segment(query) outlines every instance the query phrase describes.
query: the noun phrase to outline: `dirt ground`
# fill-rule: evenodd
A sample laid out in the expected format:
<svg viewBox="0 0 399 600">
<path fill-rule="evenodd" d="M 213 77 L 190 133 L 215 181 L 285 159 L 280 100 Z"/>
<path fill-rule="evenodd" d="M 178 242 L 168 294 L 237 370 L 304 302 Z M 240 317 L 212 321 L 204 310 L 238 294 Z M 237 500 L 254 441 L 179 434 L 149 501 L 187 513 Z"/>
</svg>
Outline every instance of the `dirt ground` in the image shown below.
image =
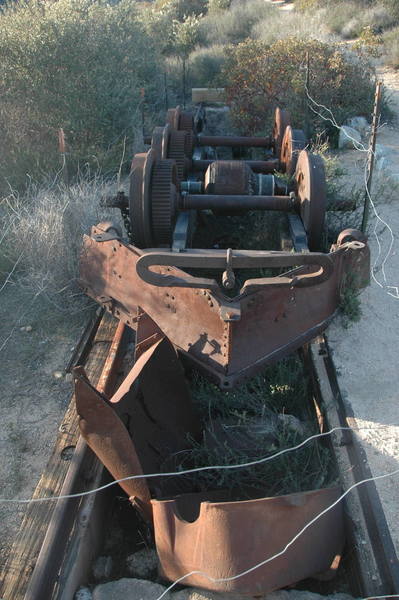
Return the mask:
<svg viewBox="0 0 399 600">
<path fill-rule="evenodd" d="M 333 357 L 339 376 L 340 388 L 353 411 L 360 427 L 370 428 L 358 433 L 365 449 L 372 473 L 376 476 L 399 469 L 399 409 L 398 366 L 399 332 L 399 134 L 399 74 L 385 69 L 381 74 L 391 97 L 391 107 L 397 118 L 391 125 L 383 125 L 379 130 L 377 142 L 377 168 L 375 172 L 375 190 L 384 181 L 383 191 L 376 199 L 376 214 L 371 210 L 369 240 L 374 275 L 369 286 L 361 295 L 361 319 L 344 329 L 341 319 L 336 320 L 327 332 L 330 345 L 334 352 Z M 399 553 L 399 474 L 376 483 L 397 553 Z M 341 154 L 342 162 L 350 161 L 350 174 L 362 182 L 362 155 L 353 149 Z"/>
<path fill-rule="evenodd" d="M 79 338 L 79 333 L 82 327 L 82 320 L 78 314 L 66 321 L 44 306 L 40 307 L 40 300 L 32 301 L 32 295 L 9 283 L 2 289 L 0 299 L 0 424 L 0 498 L 29 498 L 34 490 L 51 452 L 57 433 L 57 428 L 69 402 L 72 384 L 63 378 L 56 378 L 53 373 L 62 372 L 72 353 L 72 348 Z M 23 504 L 0 504 L 1 533 L 0 538 L 0 569 L 5 561 L 13 539 L 18 530 L 23 514 Z M 20 329 L 27 327 L 28 331 Z"/>
</svg>

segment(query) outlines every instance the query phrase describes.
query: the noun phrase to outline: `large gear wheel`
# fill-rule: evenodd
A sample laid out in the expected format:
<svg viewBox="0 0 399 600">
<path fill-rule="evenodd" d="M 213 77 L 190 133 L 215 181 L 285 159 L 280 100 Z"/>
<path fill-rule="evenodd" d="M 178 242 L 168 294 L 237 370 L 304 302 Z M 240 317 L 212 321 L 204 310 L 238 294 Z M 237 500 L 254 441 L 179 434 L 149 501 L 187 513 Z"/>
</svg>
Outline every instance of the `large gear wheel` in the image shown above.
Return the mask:
<svg viewBox="0 0 399 600">
<path fill-rule="evenodd" d="M 169 139 L 168 158 L 176 161 L 177 170 L 177 174 L 179 181 L 184 181 L 185 179 L 187 167 L 187 158 L 186 153 L 187 149 L 186 145 L 187 145 L 186 137 L 188 134 L 184 131 L 172 131 Z"/>
<path fill-rule="evenodd" d="M 177 108 L 172 108 L 168 109 L 166 117 L 166 121 L 172 130 L 179 130 L 179 126 L 181 113 L 181 109 L 180 106 L 175 107 Z"/>
<path fill-rule="evenodd" d="M 176 218 L 177 204 L 177 177 L 176 164 L 174 160 L 162 160 L 155 163 L 152 174 L 151 191 L 152 219 L 152 229 L 154 240 L 156 245 L 171 244 L 172 236 Z"/>
</svg>

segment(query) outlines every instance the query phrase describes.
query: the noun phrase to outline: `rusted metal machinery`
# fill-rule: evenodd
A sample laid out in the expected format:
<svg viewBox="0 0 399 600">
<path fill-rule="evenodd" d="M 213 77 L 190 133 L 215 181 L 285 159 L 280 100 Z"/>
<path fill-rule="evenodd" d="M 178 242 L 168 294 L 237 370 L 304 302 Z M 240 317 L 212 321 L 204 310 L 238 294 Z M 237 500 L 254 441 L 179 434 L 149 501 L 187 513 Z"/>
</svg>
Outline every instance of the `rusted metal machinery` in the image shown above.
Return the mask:
<svg viewBox="0 0 399 600">
<path fill-rule="evenodd" d="M 148 152 L 137 154 L 132 161 L 129 197 L 121 194 L 107 204 L 120 207 L 131 239 L 125 239 L 113 223 L 99 223 L 84 240 L 80 278 L 84 291 L 136 332 L 135 364 L 117 392 L 110 399 L 93 388 L 81 368 L 75 371 L 76 400 L 83 436 L 116 480 L 130 474 L 157 473 L 166 457 L 186 449 L 188 436 L 198 439 L 199 424 L 179 358 L 184 358 L 226 390 L 304 345 L 326 328 L 337 308 L 346 285 L 364 286 L 369 280 L 369 250 L 364 236 L 356 230 L 344 230 L 327 253 L 322 248 L 325 207 L 325 179 L 322 161 L 305 149 L 306 141 L 302 132 L 291 128 L 288 112 L 276 109 L 272 135 L 261 138 L 203 135 L 204 111 L 191 114 L 178 108 L 169 110 L 165 127 L 155 128 Z M 196 570 L 184 583 L 212 589 L 259 595 L 307 577 L 336 569 L 344 542 L 341 503 L 326 513 L 280 557 L 269 562 L 265 559 L 279 553 L 305 525 L 339 498 L 340 488 L 327 488 L 275 497 L 254 498 L 247 501 L 229 501 L 226 494 L 212 491 L 179 495 L 173 484 L 159 488 L 156 478 L 130 480 L 121 484 L 133 504 L 153 530 L 162 573 L 171 580 Z M 243 248 L 197 248 L 193 242 L 196 224 L 205 210 L 221 217 L 255 211 L 286 212 L 294 251 L 250 250 Z M 218 160 L 211 147 L 262 147 L 264 160 Z M 240 282 L 242 272 L 250 270 L 252 276 Z M 261 568 L 248 572 L 253 565 L 263 561 Z"/>
</svg>

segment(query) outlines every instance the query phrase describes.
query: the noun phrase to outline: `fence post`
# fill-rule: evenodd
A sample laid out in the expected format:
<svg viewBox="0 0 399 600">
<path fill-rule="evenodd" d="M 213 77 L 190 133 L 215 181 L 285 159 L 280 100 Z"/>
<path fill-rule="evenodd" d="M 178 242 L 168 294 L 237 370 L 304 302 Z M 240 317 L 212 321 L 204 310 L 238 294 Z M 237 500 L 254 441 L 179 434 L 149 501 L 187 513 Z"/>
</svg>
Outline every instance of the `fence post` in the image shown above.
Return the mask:
<svg viewBox="0 0 399 600">
<path fill-rule="evenodd" d="M 369 212 L 370 200 L 370 195 L 374 163 L 377 131 L 380 116 L 381 94 L 382 82 L 378 81 L 376 87 L 375 98 L 371 132 L 370 136 L 367 161 L 366 187 L 364 200 L 363 219 L 362 217 L 361 232 L 366 233 Z"/>
</svg>

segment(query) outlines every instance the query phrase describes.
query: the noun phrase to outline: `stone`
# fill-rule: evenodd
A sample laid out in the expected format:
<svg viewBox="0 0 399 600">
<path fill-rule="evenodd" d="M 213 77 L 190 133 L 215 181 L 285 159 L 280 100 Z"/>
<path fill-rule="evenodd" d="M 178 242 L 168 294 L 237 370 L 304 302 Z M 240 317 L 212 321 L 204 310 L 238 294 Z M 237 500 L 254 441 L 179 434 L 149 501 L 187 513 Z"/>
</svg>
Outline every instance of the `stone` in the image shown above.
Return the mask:
<svg viewBox="0 0 399 600">
<path fill-rule="evenodd" d="M 347 126 L 342 126 L 340 129 L 338 145 L 339 149 L 350 149 L 359 148 L 358 144 L 361 144 L 361 136 L 359 132 L 351 127 Z"/>
<path fill-rule="evenodd" d="M 54 371 L 53 373 L 53 377 L 58 380 L 63 378 L 64 377 L 64 373 L 61 371 Z"/>
<path fill-rule="evenodd" d="M 153 549 L 144 549 L 127 557 L 126 564 L 128 574 L 140 578 L 150 578 L 156 572 L 158 565 L 158 557 L 156 551 Z"/>
<path fill-rule="evenodd" d="M 92 600 L 92 594 L 89 588 L 86 587 L 82 587 L 75 593 L 74 600 Z"/>
<path fill-rule="evenodd" d="M 359 132 L 362 137 L 367 133 L 369 129 L 369 125 L 367 120 L 365 117 L 361 116 L 357 116 L 347 120 L 346 125 L 354 129 Z"/>
<path fill-rule="evenodd" d="M 129 599 L 140 600 L 157 600 L 162 593 L 166 590 L 166 587 L 154 582 L 138 579 L 123 578 L 119 580 L 97 585 L 93 591 L 92 600 L 125 600 Z M 172 595 L 168 593 L 163 596 L 162 600 L 172 600 Z"/>
<path fill-rule="evenodd" d="M 92 569 L 94 578 L 98 581 L 99 580 L 106 579 L 110 576 L 112 569 L 112 556 L 99 556 L 95 561 Z"/>
</svg>

